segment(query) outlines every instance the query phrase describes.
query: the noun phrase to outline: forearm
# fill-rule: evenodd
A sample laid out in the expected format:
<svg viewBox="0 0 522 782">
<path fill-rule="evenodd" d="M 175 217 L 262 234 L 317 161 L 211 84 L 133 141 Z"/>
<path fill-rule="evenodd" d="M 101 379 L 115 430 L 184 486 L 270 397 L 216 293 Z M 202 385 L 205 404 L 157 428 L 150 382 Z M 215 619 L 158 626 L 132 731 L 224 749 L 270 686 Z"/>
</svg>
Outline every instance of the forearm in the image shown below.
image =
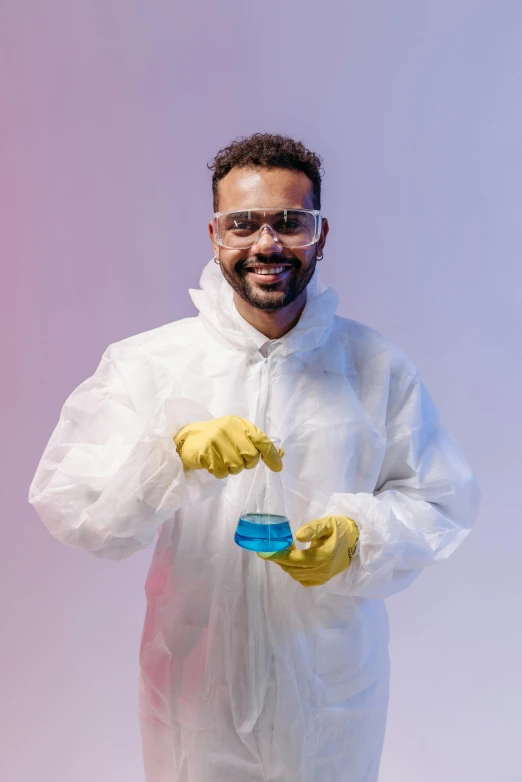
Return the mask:
<svg viewBox="0 0 522 782">
<path fill-rule="evenodd" d="M 456 549 L 469 533 L 478 508 L 479 492 L 472 475 L 456 489 L 452 500 L 432 503 L 410 497 L 397 490 L 387 491 L 374 495 L 364 493 L 352 494 L 336 494 L 331 497 L 325 513 L 346 516 L 354 520 L 359 530 L 359 543 L 349 569 L 331 582 L 331 590 L 360 597 L 383 598 L 406 588 L 420 573 L 424 568 L 446 558 Z"/>
<path fill-rule="evenodd" d="M 196 502 L 219 490 L 220 482 L 204 471 L 184 471 L 173 438 L 177 431 L 195 417 L 211 417 L 209 412 L 187 399 L 165 398 L 138 412 L 122 383 L 114 361 L 104 359 L 95 375 L 75 390 L 64 405 L 59 421 L 44 452 L 29 491 L 29 500 L 51 533 L 65 543 L 107 557 L 122 558 L 151 543 L 159 526 L 168 519 L 185 503 Z"/>
<path fill-rule="evenodd" d="M 407 385 L 402 399 L 389 419 L 387 427 L 387 449 L 375 490 L 371 493 L 335 494 L 330 499 L 326 513 L 348 516 L 356 522 L 360 531 L 358 550 L 343 580 L 339 579 L 335 586 L 345 592 L 366 597 L 385 597 L 407 587 L 423 568 L 448 557 L 468 534 L 477 514 L 480 501 L 480 492 L 469 466 L 455 441 L 445 430 L 436 407 L 418 377 L 414 376 Z"/>
</svg>

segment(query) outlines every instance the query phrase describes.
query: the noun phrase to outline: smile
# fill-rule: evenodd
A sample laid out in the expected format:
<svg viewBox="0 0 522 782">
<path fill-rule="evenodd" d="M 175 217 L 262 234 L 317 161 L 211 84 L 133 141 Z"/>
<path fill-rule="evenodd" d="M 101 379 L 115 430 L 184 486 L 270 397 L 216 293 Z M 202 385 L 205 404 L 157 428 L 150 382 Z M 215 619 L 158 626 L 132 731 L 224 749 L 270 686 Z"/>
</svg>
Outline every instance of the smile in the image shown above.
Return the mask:
<svg viewBox="0 0 522 782">
<path fill-rule="evenodd" d="M 288 265 L 268 266 L 263 264 L 259 266 L 252 266 L 245 269 L 254 280 L 261 282 L 261 277 L 263 282 L 268 283 L 273 283 L 281 281 L 287 276 L 287 273 L 291 271 L 293 267 Z"/>
<path fill-rule="evenodd" d="M 263 266 L 258 267 L 249 267 L 247 270 L 256 274 L 261 275 L 266 275 L 268 276 L 277 275 L 285 271 L 291 267 L 284 266 L 270 267 Z"/>
</svg>

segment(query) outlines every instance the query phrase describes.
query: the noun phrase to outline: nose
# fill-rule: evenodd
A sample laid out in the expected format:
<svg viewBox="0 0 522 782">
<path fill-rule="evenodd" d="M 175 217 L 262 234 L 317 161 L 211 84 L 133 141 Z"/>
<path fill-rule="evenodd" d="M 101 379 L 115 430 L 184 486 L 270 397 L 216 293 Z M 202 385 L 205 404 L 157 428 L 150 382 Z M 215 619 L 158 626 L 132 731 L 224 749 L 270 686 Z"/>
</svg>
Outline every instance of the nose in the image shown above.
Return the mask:
<svg viewBox="0 0 522 782">
<path fill-rule="evenodd" d="M 275 251 L 275 247 L 282 250 L 283 247 L 279 239 L 269 226 L 265 225 L 261 230 L 257 240 L 254 246 L 260 254 L 269 254 Z"/>
</svg>

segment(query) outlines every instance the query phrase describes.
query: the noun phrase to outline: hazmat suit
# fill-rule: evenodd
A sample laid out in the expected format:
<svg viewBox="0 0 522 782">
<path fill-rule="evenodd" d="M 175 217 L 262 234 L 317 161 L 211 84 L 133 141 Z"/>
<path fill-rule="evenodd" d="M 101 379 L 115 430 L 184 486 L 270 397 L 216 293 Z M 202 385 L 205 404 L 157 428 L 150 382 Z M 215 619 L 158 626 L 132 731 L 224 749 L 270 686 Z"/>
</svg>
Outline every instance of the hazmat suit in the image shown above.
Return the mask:
<svg viewBox="0 0 522 782">
<path fill-rule="evenodd" d="M 234 306 L 232 290 L 212 261 L 203 271 L 200 290 L 190 292 L 200 316 L 171 323 L 109 346 L 94 375 L 69 395 L 31 485 L 29 499 L 52 534 L 60 540 L 104 558 L 121 559 L 157 540 L 146 584 L 147 609 L 141 645 L 140 717 L 147 782 L 376 782 L 384 734 L 388 695 L 388 621 L 383 598 L 407 587 L 425 566 L 447 558 L 467 535 L 478 507 L 479 493 L 465 458 L 447 432 L 412 363 L 377 332 L 355 321 L 336 316 L 337 294 L 321 286 L 316 273 L 309 286 L 307 303 L 298 324 L 282 338 L 270 341 L 242 320 Z M 234 532 L 249 479 L 248 470 L 220 481 L 204 470 L 184 471 L 172 437 L 189 423 L 234 414 L 281 438 L 285 456 L 281 477 L 291 529 L 329 514 L 355 520 L 361 537 L 350 567 L 319 587 L 304 588 L 279 567 L 234 544 Z"/>
</svg>

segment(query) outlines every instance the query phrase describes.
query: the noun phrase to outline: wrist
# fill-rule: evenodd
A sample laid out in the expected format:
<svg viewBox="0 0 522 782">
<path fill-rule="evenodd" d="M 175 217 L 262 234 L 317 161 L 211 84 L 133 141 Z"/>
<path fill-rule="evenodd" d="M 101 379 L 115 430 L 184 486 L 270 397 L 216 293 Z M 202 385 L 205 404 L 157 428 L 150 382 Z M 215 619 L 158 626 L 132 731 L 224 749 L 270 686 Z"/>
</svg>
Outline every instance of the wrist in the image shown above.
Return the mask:
<svg viewBox="0 0 522 782">
<path fill-rule="evenodd" d="M 183 427 L 173 438 L 178 456 L 182 459 L 182 449 L 187 437 L 184 433 L 185 427 Z"/>
<path fill-rule="evenodd" d="M 348 552 L 350 563 L 353 558 L 356 552 L 359 542 L 359 530 L 355 522 L 354 523 L 352 519 L 352 528 L 354 536 L 353 543 L 348 548 Z"/>
<path fill-rule="evenodd" d="M 176 451 L 181 460 L 182 460 L 182 449 L 185 442 L 185 438 L 178 438 L 180 439 L 175 438 Z"/>
</svg>

